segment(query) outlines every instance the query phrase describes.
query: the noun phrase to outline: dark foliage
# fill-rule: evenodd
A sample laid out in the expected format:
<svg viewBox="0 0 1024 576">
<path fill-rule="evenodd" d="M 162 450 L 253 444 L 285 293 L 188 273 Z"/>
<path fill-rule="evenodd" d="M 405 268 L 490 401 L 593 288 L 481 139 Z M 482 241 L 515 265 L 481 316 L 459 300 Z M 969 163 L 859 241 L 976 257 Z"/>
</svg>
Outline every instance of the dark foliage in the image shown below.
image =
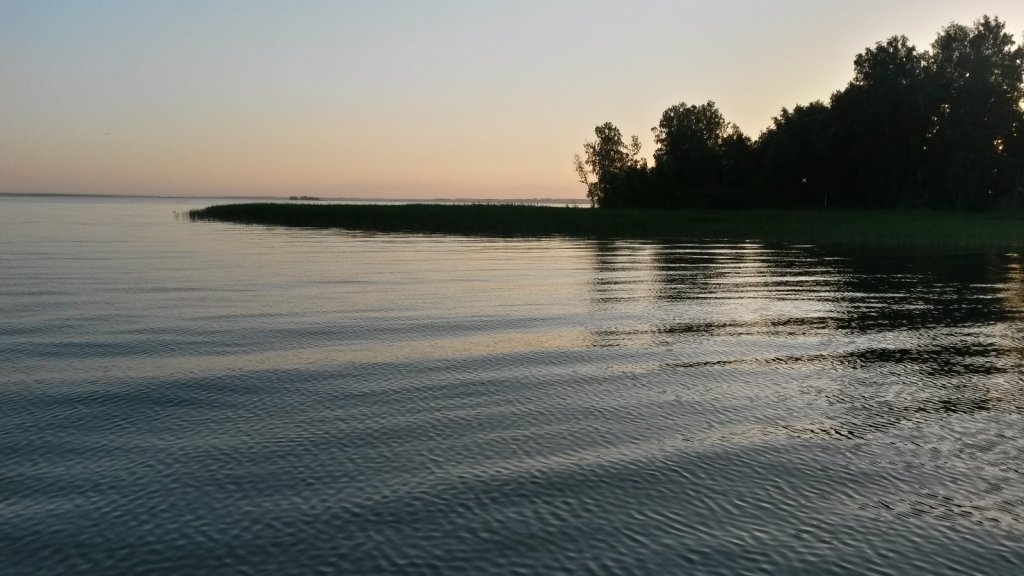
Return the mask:
<svg viewBox="0 0 1024 576">
<path fill-rule="evenodd" d="M 782 208 L 934 208 L 968 210 L 1020 207 L 1024 198 L 1024 46 L 1018 45 L 1001 20 L 985 16 L 970 26 L 953 23 L 941 30 L 928 51 L 920 51 L 904 36 L 895 36 L 866 49 L 854 59 L 854 78 L 827 101 L 785 108 L 755 142 L 726 120 L 712 101 L 699 105 L 676 104 L 665 111 L 655 129 L 654 166 L 649 168 L 639 156 L 639 140 L 634 136 L 631 145 L 624 144 L 620 130 L 608 122 L 596 128 L 597 141 L 586 143 L 583 157 L 576 156 L 577 171 L 595 207 L 689 208 L 777 207 Z"/>
</svg>

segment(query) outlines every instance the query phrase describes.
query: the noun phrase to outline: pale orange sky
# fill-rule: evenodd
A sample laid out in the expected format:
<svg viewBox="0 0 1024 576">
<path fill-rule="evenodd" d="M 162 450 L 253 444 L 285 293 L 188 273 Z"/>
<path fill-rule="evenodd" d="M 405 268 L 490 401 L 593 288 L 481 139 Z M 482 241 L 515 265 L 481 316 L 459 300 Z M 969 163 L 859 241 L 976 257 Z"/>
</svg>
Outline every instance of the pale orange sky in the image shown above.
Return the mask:
<svg viewBox="0 0 1024 576">
<path fill-rule="evenodd" d="M 737 1 L 525 1 L 508 4 L 445 0 L 436 2 L 238 1 L 73 2 L 0 0 L 0 192 L 220 195 L 292 195 L 383 197 L 583 197 L 571 161 L 597 124 L 611 120 L 627 134 L 640 134 L 651 153 L 650 130 L 666 106 L 715 100 L 727 118 L 755 137 L 783 107 L 825 98 L 849 81 L 855 54 L 892 34 L 906 34 L 922 50 L 949 21 L 969 23 L 983 14 L 1000 16 L 1017 35 L 1024 29 L 1024 3 L 1017 0 L 823 2 L 819 0 Z"/>
</svg>

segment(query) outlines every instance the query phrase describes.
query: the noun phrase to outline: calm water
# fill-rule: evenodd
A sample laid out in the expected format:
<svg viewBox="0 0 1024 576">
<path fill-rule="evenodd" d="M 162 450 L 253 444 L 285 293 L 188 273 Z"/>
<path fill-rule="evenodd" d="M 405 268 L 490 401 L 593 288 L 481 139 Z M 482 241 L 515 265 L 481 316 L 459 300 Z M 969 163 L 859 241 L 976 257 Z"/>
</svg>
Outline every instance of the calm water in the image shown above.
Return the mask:
<svg viewBox="0 0 1024 576">
<path fill-rule="evenodd" d="M 1021 574 L 1024 570 L 1024 258 L 1014 254 L 841 251 L 795 246 L 480 239 L 362 234 L 187 222 L 174 216 L 195 201 L 0 198 L 0 573 L 6 574 L 557 574 Z"/>
</svg>

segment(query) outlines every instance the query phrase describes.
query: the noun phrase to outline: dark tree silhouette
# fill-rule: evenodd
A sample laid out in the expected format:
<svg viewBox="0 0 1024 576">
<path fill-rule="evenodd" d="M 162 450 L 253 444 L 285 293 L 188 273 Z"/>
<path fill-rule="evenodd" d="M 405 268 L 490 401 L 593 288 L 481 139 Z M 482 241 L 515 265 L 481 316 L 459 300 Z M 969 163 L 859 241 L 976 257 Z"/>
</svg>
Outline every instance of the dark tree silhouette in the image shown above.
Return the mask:
<svg viewBox="0 0 1024 576">
<path fill-rule="evenodd" d="M 637 136 L 633 136 L 628 146 L 624 143 L 621 131 L 613 123 L 607 122 L 595 128 L 596 140 L 584 143 L 584 157 L 576 156 L 574 162 L 579 181 L 587 186 L 587 196 L 593 206 L 602 206 L 607 207 L 637 205 L 641 203 L 637 195 L 643 188 L 645 184 L 647 168 L 646 161 L 640 157 L 641 144 Z"/>
<path fill-rule="evenodd" d="M 831 108 L 819 101 L 805 106 L 798 105 L 791 111 L 784 108 L 779 116 L 774 118 L 772 126 L 761 135 L 758 144 L 763 166 L 760 178 L 761 195 L 758 200 L 761 205 L 784 207 L 829 207 L 829 192 L 833 189 L 834 123 Z"/>
<path fill-rule="evenodd" d="M 602 207 L 781 207 L 840 208 L 926 207 L 966 210 L 1024 205 L 1024 46 L 1019 46 L 1000 19 L 986 16 L 969 26 L 953 23 L 941 30 L 929 51 L 918 51 L 905 36 L 895 36 L 869 47 L 855 57 L 853 79 L 829 99 L 782 110 L 755 142 L 726 120 L 712 100 L 700 105 L 677 104 L 665 110 L 653 132 L 656 145 L 652 169 L 641 158 L 638 138 L 627 145 L 616 127 L 608 122 L 596 128 L 597 140 L 584 144 L 584 158 L 576 157 L 576 170 L 593 204 Z"/>
<path fill-rule="evenodd" d="M 1022 120 L 1021 102 L 1024 97 L 1024 47 L 1017 46 L 1001 20 L 985 16 L 970 27 L 952 23 L 940 32 L 928 56 L 929 100 L 933 123 L 927 142 L 932 203 L 952 208 L 980 208 L 997 204 L 1019 184 L 1021 159 L 1012 157 L 1006 145 L 1019 137 Z"/>
<path fill-rule="evenodd" d="M 668 206 L 687 206 L 707 203 L 709 194 L 713 189 L 722 185 L 724 179 L 723 142 L 731 132 L 738 132 L 737 128 L 726 121 L 714 102 L 709 101 L 701 105 L 688 105 L 681 103 L 664 110 L 659 125 L 652 129 L 658 148 L 654 151 L 655 174 L 660 184 L 661 195 L 660 204 Z"/>
<path fill-rule="evenodd" d="M 757 153 L 754 142 L 734 125 L 722 140 L 720 147 L 723 173 L 722 190 L 719 195 L 721 200 L 720 205 L 724 207 L 750 207 L 754 201 L 752 186 L 754 182 L 754 177 L 758 168 Z"/>
<path fill-rule="evenodd" d="M 858 55 L 854 61 L 855 76 L 846 89 L 833 95 L 831 105 L 835 126 L 836 205 L 860 207 L 914 205 L 923 203 L 922 190 L 924 144 L 930 121 L 925 99 L 925 57 L 913 47 L 905 36 L 895 36 Z"/>
</svg>

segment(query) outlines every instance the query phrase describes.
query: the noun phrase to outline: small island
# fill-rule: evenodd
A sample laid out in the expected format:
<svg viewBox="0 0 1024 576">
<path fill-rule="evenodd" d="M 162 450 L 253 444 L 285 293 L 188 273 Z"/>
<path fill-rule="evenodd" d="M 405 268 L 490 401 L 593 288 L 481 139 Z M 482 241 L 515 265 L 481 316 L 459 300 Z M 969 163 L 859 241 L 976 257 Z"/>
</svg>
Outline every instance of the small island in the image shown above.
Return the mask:
<svg viewBox="0 0 1024 576">
<path fill-rule="evenodd" d="M 610 122 L 599 125 L 573 165 L 593 209 L 508 205 L 347 205 L 247 204 L 215 206 L 191 212 L 191 219 L 290 226 L 335 227 L 366 231 L 528 236 L 714 239 L 859 244 L 970 246 L 1024 246 L 1024 51 L 1000 19 L 986 16 L 969 26 L 953 23 L 942 29 L 928 50 L 919 50 L 901 35 L 874 44 L 854 58 L 854 79 L 828 99 L 783 110 L 755 140 L 726 120 L 713 101 L 698 105 L 680 103 L 665 110 L 652 130 L 657 147 L 650 166 L 636 135 L 627 144 L 620 129 Z"/>
</svg>

